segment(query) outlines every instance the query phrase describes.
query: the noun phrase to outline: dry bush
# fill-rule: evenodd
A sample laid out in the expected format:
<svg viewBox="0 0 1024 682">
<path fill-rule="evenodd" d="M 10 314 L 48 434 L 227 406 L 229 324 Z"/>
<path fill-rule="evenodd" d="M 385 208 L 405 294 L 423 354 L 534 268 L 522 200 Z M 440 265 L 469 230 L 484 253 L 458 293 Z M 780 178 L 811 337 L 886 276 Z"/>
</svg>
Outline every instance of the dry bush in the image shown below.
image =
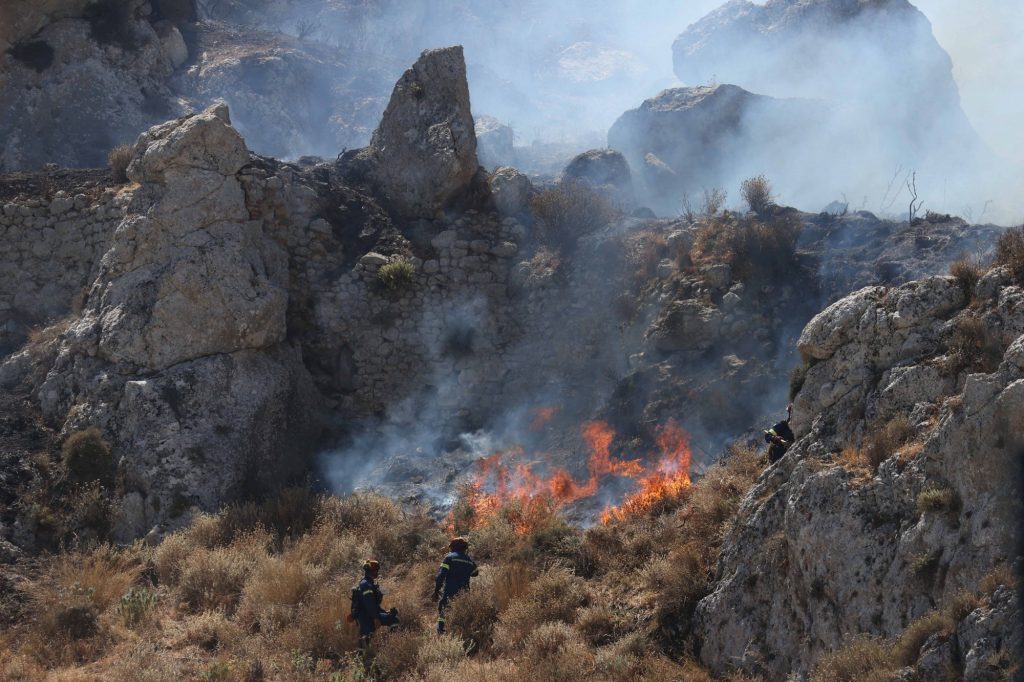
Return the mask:
<svg viewBox="0 0 1024 682">
<path fill-rule="evenodd" d="M 976 285 L 985 272 L 985 268 L 979 259 L 970 257 L 965 254 L 961 254 L 959 258 L 951 264 L 949 272 L 954 277 L 968 299 L 972 297 Z"/>
<path fill-rule="evenodd" d="M 319 587 L 307 597 L 306 604 L 290 626 L 284 629 L 279 638 L 281 645 L 290 651 L 297 651 L 316 657 L 339 657 L 356 648 L 358 641 L 358 630 L 356 626 L 345 621 L 350 609 L 350 585 L 342 578 L 337 581 Z"/>
<path fill-rule="evenodd" d="M 993 262 L 993 265 L 1006 267 L 1017 282 L 1024 283 L 1024 225 L 1016 228 L 1011 228 L 1002 233 L 997 240 Z"/>
<path fill-rule="evenodd" d="M 527 594 L 534 576 L 533 570 L 528 566 L 520 562 L 515 562 L 501 566 L 495 571 L 492 586 L 495 606 L 499 612 L 504 610 L 511 602 Z"/>
<path fill-rule="evenodd" d="M 243 588 L 238 618 L 242 622 L 258 623 L 262 630 L 271 630 L 282 627 L 292 621 L 299 606 L 314 586 L 321 583 L 324 576 L 323 570 L 281 557 L 272 557 L 260 563 L 246 582 Z"/>
<path fill-rule="evenodd" d="M 701 213 L 704 218 L 711 218 L 717 215 L 724 207 L 727 199 L 727 193 L 724 189 L 716 188 L 709 189 L 705 188 L 703 191 Z"/>
<path fill-rule="evenodd" d="M 97 428 L 92 427 L 71 434 L 62 445 L 62 461 L 69 475 L 74 481 L 83 482 L 100 481 L 101 484 L 108 485 L 112 484 L 115 470 L 115 463 L 109 445 L 105 442 Z"/>
<path fill-rule="evenodd" d="M 538 220 L 537 229 L 541 241 L 571 248 L 579 237 L 604 227 L 620 217 L 620 213 L 611 199 L 599 193 L 583 182 L 576 180 L 568 180 L 538 193 L 531 202 L 531 209 Z"/>
<path fill-rule="evenodd" d="M 958 373 L 966 369 L 990 373 L 996 370 L 1002 359 L 1003 353 L 996 338 L 990 335 L 982 318 L 972 313 L 960 317 L 956 322 L 953 332 L 947 346 L 947 355 L 946 370 L 952 373 Z"/>
<path fill-rule="evenodd" d="M 857 637 L 850 641 L 841 649 L 825 656 L 817 663 L 810 677 L 811 682 L 886 682 L 892 679 L 896 668 L 891 647 L 881 640 L 868 637 Z"/>
<path fill-rule="evenodd" d="M 708 567 L 701 548 L 694 545 L 686 545 L 672 550 L 667 557 L 650 564 L 644 574 L 644 583 L 651 592 L 656 595 L 654 606 L 654 622 L 657 627 L 657 636 L 667 649 L 680 644 L 690 631 L 697 602 L 709 592 Z"/>
<path fill-rule="evenodd" d="M 593 646 L 602 646 L 613 642 L 622 632 L 625 625 L 612 609 L 606 605 L 602 604 L 581 609 L 578 615 L 576 626 L 589 644 Z"/>
<path fill-rule="evenodd" d="M 457 638 L 450 636 L 430 636 L 421 646 L 416 654 L 415 668 L 421 675 L 425 675 L 431 670 L 438 668 L 450 668 L 455 667 L 467 657 L 466 645 Z"/>
<path fill-rule="evenodd" d="M 937 633 L 951 634 L 955 632 L 956 624 L 949 613 L 944 610 L 937 610 L 928 613 L 911 623 L 898 638 L 893 648 L 893 655 L 897 663 L 901 666 L 913 665 L 918 659 L 921 648 L 929 637 Z"/>
<path fill-rule="evenodd" d="M 391 631 L 385 630 L 375 635 L 374 643 L 375 655 L 374 665 L 384 680 L 400 679 L 416 670 L 418 656 L 421 649 L 427 644 L 430 633 L 419 630 L 396 630 Z"/>
<path fill-rule="evenodd" d="M 108 164 L 111 170 L 114 182 L 118 184 L 124 184 L 128 182 L 127 169 L 134 156 L 134 144 L 124 144 L 115 147 L 109 151 L 107 158 Z"/>
<path fill-rule="evenodd" d="M 665 235 L 653 230 L 643 230 L 631 234 L 625 239 L 626 258 L 633 268 L 635 277 L 641 281 L 646 281 L 656 276 L 660 262 L 668 255 L 667 248 L 667 239 Z"/>
<path fill-rule="evenodd" d="M 903 445 L 910 441 L 915 435 L 914 429 L 906 417 L 900 416 L 891 420 L 883 426 L 874 428 L 865 438 L 861 448 L 861 452 L 871 472 L 877 471 L 879 465 L 895 453 Z"/>
<path fill-rule="evenodd" d="M 732 214 L 727 214 L 708 221 L 698 229 L 690 255 L 692 262 L 713 264 L 724 263 L 731 265 L 733 277 L 743 281 L 758 279 L 777 281 L 791 276 L 793 268 L 797 267 L 796 246 L 801 230 L 801 224 L 794 219 L 782 217 L 765 224 L 757 220 L 747 220 Z"/>
<path fill-rule="evenodd" d="M 451 631 L 470 643 L 474 651 L 479 651 L 490 647 L 494 626 L 498 616 L 498 610 L 495 604 L 493 591 L 484 581 L 480 581 L 473 588 L 458 595 L 450 603 L 446 610 L 446 625 Z"/>
<path fill-rule="evenodd" d="M 743 198 L 747 203 L 751 211 L 760 214 L 767 210 L 771 206 L 773 202 L 771 191 L 771 185 L 768 179 L 763 174 L 742 180 L 740 191 Z"/>
<path fill-rule="evenodd" d="M 64 333 L 69 329 L 74 319 L 69 317 L 44 327 L 33 327 L 28 334 L 28 347 L 33 350 L 38 351 L 42 348 L 46 347 L 61 338 Z"/>
<path fill-rule="evenodd" d="M 182 643 L 195 646 L 210 652 L 232 647 L 242 639 L 243 635 L 242 630 L 233 622 L 226 617 L 223 611 L 217 610 L 210 610 L 186 618 L 183 629 Z"/>
<path fill-rule="evenodd" d="M 423 677 L 424 682 L 450 682 L 455 679 L 464 682 L 520 682 L 524 679 L 518 663 L 508 660 L 481 660 L 477 658 L 462 659 L 457 665 L 440 665 L 433 668 Z"/>
<path fill-rule="evenodd" d="M 166 650 L 161 646 L 153 642 L 141 641 L 126 649 L 119 649 L 118 654 L 113 660 L 113 665 L 104 675 L 104 679 L 113 682 L 180 682 L 183 678 L 181 671 L 176 668 L 173 662 L 163 655 Z"/>
<path fill-rule="evenodd" d="M 528 636 L 543 623 L 558 621 L 566 623 L 574 623 L 577 609 L 586 604 L 582 581 L 565 568 L 557 567 L 540 574 L 531 584 L 527 595 L 512 601 L 498 617 L 493 636 L 495 650 L 507 653 L 519 650 L 524 644 Z"/>
<path fill-rule="evenodd" d="M 239 537 L 230 545 L 213 549 L 199 549 L 187 556 L 182 564 L 178 587 L 181 598 L 193 612 L 211 609 L 222 609 L 231 614 L 237 606 L 246 583 L 250 576 L 265 558 L 269 537 L 266 533 L 254 532 Z"/>
<path fill-rule="evenodd" d="M 1016 588 L 1017 584 L 1017 579 L 1012 569 L 1007 564 L 1003 563 L 996 567 L 982 578 L 979 585 L 980 592 L 984 595 L 989 596 L 1002 586 L 1006 586 L 1012 589 Z"/>
<path fill-rule="evenodd" d="M 916 507 L 918 514 L 923 514 L 926 512 L 945 512 L 958 510 L 960 505 L 959 498 L 955 490 L 947 486 L 930 486 L 921 491 L 916 498 Z"/>
<path fill-rule="evenodd" d="M 528 679 L 573 682 L 582 678 L 586 678 L 593 665 L 594 654 L 585 644 L 577 631 L 562 622 L 547 622 L 539 626 L 527 636 L 525 643 L 525 652 L 522 659 L 524 677 Z"/>
<path fill-rule="evenodd" d="M 954 623 L 958 623 L 968 616 L 972 612 L 983 605 L 983 599 L 976 594 L 967 590 L 962 590 L 953 596 L 946 606 L 945 610 L 950 616 Z"/>
</svg>

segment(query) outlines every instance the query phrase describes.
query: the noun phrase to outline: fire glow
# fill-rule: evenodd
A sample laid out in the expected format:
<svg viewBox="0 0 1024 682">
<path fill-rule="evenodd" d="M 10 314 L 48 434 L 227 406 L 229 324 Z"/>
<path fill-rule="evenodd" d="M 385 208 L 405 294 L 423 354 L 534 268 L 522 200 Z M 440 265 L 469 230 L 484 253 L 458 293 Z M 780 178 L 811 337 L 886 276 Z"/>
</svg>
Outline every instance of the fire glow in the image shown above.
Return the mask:
<svg viewBox="0 0 1024 682">
<path fill-rule="evenodd" d="M 576 501 L 597 495 L 603 483 L 614 477 L 632 481 L 632 489 L 618 505 L 607 506 L 600 514 L 601 523 L 608 523 L 646 512 L 664 501 L 673 499 L 690 487 L 691 454 L 686 433 L 673 420 L 660 428 L 656 436 L 657 451 L 647 458 L 621 459 L 610 454 L 616 433 L 606 422 L 592 421 L 584 424 L 580 432 L 588 450 L 587 479 L 578 480 L 563 467 L 554 465 L 545 454 L 535 454 L 528 458 L 523 447 L 518 445 L 493 453 L 477 462 L 477 469 L 463 494 L 464 502 L 472 508 L 473 527 L 482 524 L 504 508 L 514 507 L 518 510 L 512 523 L 518 533 L 527 533 L 534 527 L 536 519 Z M 543 407 L 541 422 L 545 424 L 553 412 Z"/>
</svg>

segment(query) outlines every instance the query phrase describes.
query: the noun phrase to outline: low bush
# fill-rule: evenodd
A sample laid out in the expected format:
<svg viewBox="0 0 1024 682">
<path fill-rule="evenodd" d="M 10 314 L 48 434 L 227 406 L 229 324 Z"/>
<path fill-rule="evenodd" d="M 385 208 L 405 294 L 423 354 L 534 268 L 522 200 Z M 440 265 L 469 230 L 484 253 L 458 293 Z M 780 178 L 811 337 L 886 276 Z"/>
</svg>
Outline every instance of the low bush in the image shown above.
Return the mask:
<svg viewBox="0 0 1024 682">
<path fill-rule="evenodd" d="M 943 633 L 950 634 L 955 632 L 956 624 L 949 613 L 944 610 L 937 610 L 928 613 L 910 624 L 898 638 L 893 649 L 893 654 L 896 662 L 901 666 L 913 665 L 918 659 L 921 648 L 930 636 L 937 633 Z"/>
<path fill-rule="evenodd" d="M 690 255 L 692 261 L 696 264 L 706 263 L 711 264 L 725 263 L 731 265 L 733 277 L 743 281 L 761 280 L 774 281 L 792 276 L 793 268 L 797 267 L 796 246 L 801 230 L 801 224 L 794 219 L 783 217 L 767 222 L 746 219 L 732 214 L 726 214 L 706 222 L 698 229 Z"/>
<path fill-rule="evenodd" d="M 62 460 L 70 478 L 77 482 L 99 481 L 103 486 L 112 484 L 115 471 L 115 463 L 109 446 L 105 441 L 97 428 L 91 427 L 86 430 L 75 432 L 66 439 L 62 447 Z"/>
<path fill-rule="evenodd" d="M 958 259 L 951 264 L 949 272 L 954 277 L 968 299 L 972 297 L 975 287 L 986 270 L 979 259 L 970 257 L 963 253 Z"/>
<path fill-rule="evenodd" d="M 155 593 L 146 588 L 137 589 L 133 588 L 123 595 L 117 607 L 117 612 L 126 626 L 132 628 L 142 624 L 157 601 Z"/>
<path fill-rule="evenodd" d="M 955 511 L 959 509 L 959 499 L 956 491 L 947 486 L 930 486 L 921 491 L 916 498 L 916 507 L 918 514 L 923 514 L 926 512 L 942 512 Z"/>
<path fill-rule="evenodd" d="M 773 201 L 771 190 L 771 185 L 767 177 L 762 174 L 746 179 L 742 181 L 740 191 L 750 210 L 758 214 L 762 214 L 772 205 Z"/>
<path fill-rule="evenodd" d="M 881 426 L 877 426 L 871 430 L 864 440 L 861 451 L 869 468 L 872 472 L 877 471 L 879 465 L 895 453 L 903 445 L 912 439 L 915 434 L 913 427 L 907 418 L 901 416 L 893 419 Z"/>
<path fill-rule="evenodd" d="M 531 208 L 538 222 L 536 227 L 540 241 L 569 248 L 573 246 L 578 238 L 602 228 L 619 218 L 621 214 L 610 198 L 594 190 L 586 183 L 576 180 L 568 180 L 540 192 L 532 199 Z"/>
<path fill-rule="evenodd" d="M 1024 283 L 1024 226 L 1008 229 L 999 236 L 996 243 L 995 253 L 993 261 L 994 265 L 1006 267 L 1010 272 L 1013 278 L 1019 283 Z"/>
<path fill-rule="evenodd" d="M 411 261 L 402 257 L 395 257 L 380 267 L 377 272 L 377 279 L 385 288 L 391 291 L 399 291 L 411 285 L 414 279 L 415 269 Z"/>
<path fill-rule="evenodd" d="M 819 661 L 810 677 L 811 682 L 887 682 L 892 679 L 896 669 L 891 646 L 877 638 L 862 636 L 856 638 L 841 649 L 825 656 Z"/>
<path fill-rule="evenodd" d="M 131 162 L 134 156 L 134 145 L 130 144 L 125 144 L 114 147 L 108 154 L 107 160 L 114 182 L 120 184 L 124 184 L 128 182 L 127 169 Z"/>
<path fill-rule="evenodd" d="M 983 319 L 974 314 L 964 314 L 956 322 L 952 334 L 947 344 L 947 353 L 946 370 L 955 373 L 965 370 L 973 370 L 991 373 L 997 369 L 1003 354 L 997 339 L 990 335 Z"/>
</svg>

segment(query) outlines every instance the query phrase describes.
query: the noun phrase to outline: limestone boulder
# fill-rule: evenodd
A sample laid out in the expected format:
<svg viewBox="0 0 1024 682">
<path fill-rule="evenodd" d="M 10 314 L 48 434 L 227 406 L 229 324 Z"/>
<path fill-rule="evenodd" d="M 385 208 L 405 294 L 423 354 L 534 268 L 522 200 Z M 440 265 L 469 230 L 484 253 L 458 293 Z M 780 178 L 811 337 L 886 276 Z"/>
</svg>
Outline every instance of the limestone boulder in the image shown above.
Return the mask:
<svg viewBox="0 0 1024 682">
<path fill-rule="evenodd" d="M 517 161 L 514 146 L 514 136 L 513 129 L 492 116 L 483 115 L 475 118 L 475 132 L 477 143 L 477 152 L 480 164 L 487 168 L 493 168 L 505 166 L 515 166 Z"/>
<path fill-rule="evenodd" d="M 505 216 L 519 216 L 526 215 L 530 209 L 530 203 L 535 193 L 534 187 L 528 177 L 514 168 L 504 166 L 496 169 L 489 177 L 488 182 L 495 205 L 499 213 Z"/>
<path fill-rule="evenodd" d="M 403 74 L 396 84 L 387 107 L 365 154 L 372 159 L 372 174 L 397 214 L 407 218 L 431 218 L 468 188 L 478 168 L 475 126 L 471 112 L 465 62 L 461 45 L 424 51 L 414 65 Z"/>
<path fill-rule="evenodd" d="M 629 165 L 621 153 L 612 149 L 597 149 L 584 152 L 573 158 L 562 173 L 562 181 L 576 181 L 584 183 L 598 191 L 610 195 L 620 207 L 629 208 L 635 204 L 635 198 L 632 177 Z"/>
</svg>

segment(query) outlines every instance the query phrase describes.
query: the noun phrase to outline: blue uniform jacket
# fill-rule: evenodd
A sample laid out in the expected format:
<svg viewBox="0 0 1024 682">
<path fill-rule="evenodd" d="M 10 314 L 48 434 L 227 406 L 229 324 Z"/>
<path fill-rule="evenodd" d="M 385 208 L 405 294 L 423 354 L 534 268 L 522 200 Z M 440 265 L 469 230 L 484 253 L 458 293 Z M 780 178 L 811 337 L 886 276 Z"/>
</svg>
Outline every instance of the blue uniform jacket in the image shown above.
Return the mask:
<svg viewBox="0 0 1024 682">
<path fill-rule="evenodd" d="M 359 594 L 359 608 L 357 618 L 358 622 L 364 629 L 368 628 L 372 631 L 375 627 L 375 621 L 386 621 L 390 615 L 382 611 L 381 606 L 383 595 L 377 583 L 368 577 L 364 577 L 357 586 Z"/>
<path fill-rule="evenodd" d="M 471 577 L 478 576 L 477 564 L 465 553 L 453 551 L 447 554 L 443 559 L 435 580 L 435 589 L 440 591 L 443 586 L 443 598 L 450 598 L 469 587 Z"/>
</svg>

